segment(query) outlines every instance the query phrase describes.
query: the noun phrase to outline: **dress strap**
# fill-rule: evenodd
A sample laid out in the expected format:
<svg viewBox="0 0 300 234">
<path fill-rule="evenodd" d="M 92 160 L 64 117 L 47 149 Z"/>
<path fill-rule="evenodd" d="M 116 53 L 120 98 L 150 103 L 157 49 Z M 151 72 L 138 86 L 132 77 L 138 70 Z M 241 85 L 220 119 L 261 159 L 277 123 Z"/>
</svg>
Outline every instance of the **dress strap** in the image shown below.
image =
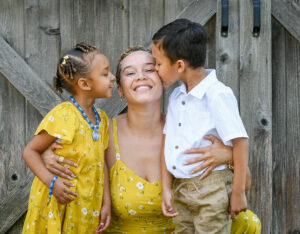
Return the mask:
<svg viewBox="0 0 300 234">
<path fill-rule="evenodd" d="M 120 160 L 119 144 L 118 142 L 117 127 L 117 123 L 116 118 L 114 118 L 112 119 L 113 123 L 113 129 L 114 143 L 115 147 L 116 159 L 119 160 Z"/>
</svg>

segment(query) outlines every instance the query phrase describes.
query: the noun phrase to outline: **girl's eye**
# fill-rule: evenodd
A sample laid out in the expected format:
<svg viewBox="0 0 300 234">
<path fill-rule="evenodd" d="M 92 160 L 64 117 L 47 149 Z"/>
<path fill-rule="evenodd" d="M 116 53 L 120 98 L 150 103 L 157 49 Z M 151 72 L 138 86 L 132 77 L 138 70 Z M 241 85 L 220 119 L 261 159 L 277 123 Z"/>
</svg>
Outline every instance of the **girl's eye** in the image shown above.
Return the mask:
<svg viewBox="0 0 300 234">
<path fill-rule="evenodd" d="M 129 72 L 128 71 L 127 76 L 134 75 L 134 72 Z"/>
<path fill-rule="evenodd" d="M 153 69 L 148 69 L 145 71 L 149 72 L 153 72 L 155 70 Z"/>
</svg>

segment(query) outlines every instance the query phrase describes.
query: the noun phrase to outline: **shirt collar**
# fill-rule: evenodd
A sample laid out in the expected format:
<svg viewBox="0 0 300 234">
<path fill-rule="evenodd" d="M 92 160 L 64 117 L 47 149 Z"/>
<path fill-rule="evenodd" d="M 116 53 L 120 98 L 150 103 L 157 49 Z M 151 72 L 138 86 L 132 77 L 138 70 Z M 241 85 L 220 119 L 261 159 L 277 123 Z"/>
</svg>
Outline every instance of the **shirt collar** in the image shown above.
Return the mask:
<svg viewBox="0 0 300 234">
<path fill-rule="evenodd" d="M 188 94 L 189 94 L 200 99 L 202 99 L 202 98 L 211 85 L 216 81 L 217 81 L 216 73 L 215 69 L 205 69 L 207 76 L 192 89 Z M 182 83 L 176 96 L 177 97 L 181 94 L 187 94 L 186 90 L 186 86 L 185 83 Z"/>
</svg>

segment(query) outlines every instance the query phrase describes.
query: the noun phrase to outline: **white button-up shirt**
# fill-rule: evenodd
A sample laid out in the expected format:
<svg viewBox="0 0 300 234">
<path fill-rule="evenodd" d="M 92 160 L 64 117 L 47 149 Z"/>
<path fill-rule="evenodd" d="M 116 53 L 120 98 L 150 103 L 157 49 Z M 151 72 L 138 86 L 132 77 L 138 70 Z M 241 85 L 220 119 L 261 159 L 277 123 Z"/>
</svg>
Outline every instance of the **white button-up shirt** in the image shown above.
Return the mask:
<svg viewBox="0 0 300 234">
<path fill-rule="evenodd" d="M 163 133 L 166 135 L 164 152 L 167 169 L 177 178 L 189 178 L 201 175 L 205 170 L 192 175 L 188 173 L 202 162 L 191 165 L 182 165 L 189 159 L 200 154 L 184 154 L 183 152 L 189 149 L 208 146 L 211 145 L 211 142 L 202 138 L 206 135 L 211 134 L 219 138 L 227 145 L 232 145 L 232 139 L 244 137 L 248 138 L 247 134 L 239 114 L 237 101 L 231 89 L 217 79 L 215 70 L 206 70 L 207 76 L 188 93 L 186 91 L 186 87 L 184 83 L 175 89 L 170 96 L 165 125 Z M 226 169 L 227 165 L 220 165 L 213 171 Z"/>
</svg>

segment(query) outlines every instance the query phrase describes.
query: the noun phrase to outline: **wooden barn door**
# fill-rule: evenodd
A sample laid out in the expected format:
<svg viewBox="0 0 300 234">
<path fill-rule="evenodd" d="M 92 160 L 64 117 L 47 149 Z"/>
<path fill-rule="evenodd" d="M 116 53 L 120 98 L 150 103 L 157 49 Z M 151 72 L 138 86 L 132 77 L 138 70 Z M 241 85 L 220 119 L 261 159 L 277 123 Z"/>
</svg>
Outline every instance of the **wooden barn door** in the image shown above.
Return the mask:
<svg viewBox="0 0 300 234">
<path fill-rule="evenodd" d="M 248 195 L 249 208 L 259 215 L 263 226 L 262 233 L 299 233 L 300 198 L 299 194 L 300 136 L 299 96 L 300 76 L 300 5 L 298 0 L 260 0 L 260 33 L 258 37 L 253 36 L 253 0 L 228 0 L 228 37 L 221 36 L 222 14 L 221 0 L 76 0 L 72 1 L 62 0 L 43 1 L 35 0 L 0 0 L 0 190 L 0 233 L 20 233 L 23 221 L 22 215 L 26 212 L 29 192 L 33 176 L 22 160 L 21 154 L 25 145 L 31 138 L 41 118 L 53 107 L 68 96 L 55 93 L 51 87 L 51 81 L 58 57 L 77 42 L 84 41 L 96 45 L 110 58 L 113 72 L 120 53 L 129 46 L 138 44 L 151 45 L 151 37 L 158 28 L 176 18 L 187 18 L 200 23 L 205 27 L 209 38 L 208 45 L 206 67 L 217 69 L 218 78 L 233 89 L 239 103 L 241 115 L 250 138 L 250 167 L 252 174 L 252 187 Z M 115 91 L 111 100 L 100 100 L 96 103 L 107 112 L 109 116 L 115 116 L 125 107 L 126 103 L 121 103 Z M 167 101 L 172 88 L 164 93 L 163 111 L 166 111 Z"/>
</svg>

